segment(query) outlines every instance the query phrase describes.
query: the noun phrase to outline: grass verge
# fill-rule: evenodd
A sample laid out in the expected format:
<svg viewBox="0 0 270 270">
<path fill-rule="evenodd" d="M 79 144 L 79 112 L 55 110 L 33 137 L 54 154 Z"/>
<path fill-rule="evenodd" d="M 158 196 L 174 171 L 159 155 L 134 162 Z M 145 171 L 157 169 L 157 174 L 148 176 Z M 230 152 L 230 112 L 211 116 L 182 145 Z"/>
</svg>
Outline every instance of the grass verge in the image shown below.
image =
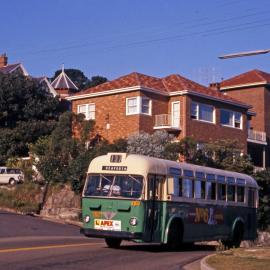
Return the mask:
<svg viewBox="0 0 270 270">
<path fill-rule="evenodd" d="M 265 270 L 270 270 L 270 247 L 265 247 L 263 248 L 257 248 L 243 249 L 241 248 L 237 249 L 233 249 L 219 253 L 207 259 L 207 262 L 209 265 L 217 270 L 232 270 L 230 269 L 238 270 L 242 269 L 249 270 L 258 270 L 256 269 Z"/>
<path fill-rule="evenodd" d="M 39 210 L 40 202 L 41 190 L 39 185 L 34 183 L 24 183 L 11 188 L 7 188 L 1 187 L 0 192 L 0 206 L 3 207 L 13 209 L 20 212 L 25 213 L 37 213 Z"/>
</svg>

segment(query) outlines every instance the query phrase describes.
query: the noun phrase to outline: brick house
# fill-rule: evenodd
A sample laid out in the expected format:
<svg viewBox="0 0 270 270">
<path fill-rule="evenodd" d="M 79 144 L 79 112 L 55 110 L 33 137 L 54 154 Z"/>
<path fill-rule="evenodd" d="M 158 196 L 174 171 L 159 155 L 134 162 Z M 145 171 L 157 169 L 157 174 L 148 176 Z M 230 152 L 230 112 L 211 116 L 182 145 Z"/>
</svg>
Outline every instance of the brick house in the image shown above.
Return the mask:
<svg viewBox="0 0 270 270">
<path fill-rule="evenodd" d="M 269 145 L 270 139 L 270 106 L 269 108 L 270 100 L 270 74 L 259 70 L 252 70 L 247 72 L 223 81 L 219 84 L 216 84 L 216 89 L 230 97 L 238 100 L 242 102 L 251 104 L 255 113 L 254 113 L 252 119 L 249 115 L 247 124 L 248 128 L 248 134 L 247 145 L 248 151 L 255 165 L 256 166 L 264 168 L 270 166 L 270 149 Z"/>
<path fill-rule="evenodd" d="M 195 82 L 176 74 L 171 75 L 163 78 L 158 78 L 134 72 L 116 79 L 88 89 L 66 98 L 71 101 L 72 111 L 77 114 L 82 112 L 87 119 L 94 119 L 96 123 L 96 132 L 102 137 L 111 142 L 119 138 L 125 138 L 132 134 L 142 132 L 152 133 L 156 130 L 166 130 L 170 133 L 172 133 L 179 139 L 189 136 L 193 137 L 201 143 L 212 141 L 219 139 L 233 139 L 237 138 L 243 147 L 243 152 L 247 152 L 247 125 L 248 111 L 252 106 L 234 99 L 219 92 L 203 86 Z M 75 135 L 78 130 L 74 129 Z"/>
</svg>

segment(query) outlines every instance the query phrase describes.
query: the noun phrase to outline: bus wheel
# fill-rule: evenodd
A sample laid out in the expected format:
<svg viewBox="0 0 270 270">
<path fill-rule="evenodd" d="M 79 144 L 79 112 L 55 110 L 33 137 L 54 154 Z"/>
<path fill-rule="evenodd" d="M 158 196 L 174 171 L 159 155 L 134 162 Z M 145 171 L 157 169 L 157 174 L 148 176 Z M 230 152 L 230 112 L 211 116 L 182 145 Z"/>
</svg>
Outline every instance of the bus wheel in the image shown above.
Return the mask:
<svg viewBox="0 0 270 270">
<path fill-rule="evenodd" d="M 244 225 L 241 223 L 237 223 L 233 233 L 233 242 L 232 240 L 233 247 L 237 247 L 236 248 L 240 247 L 241 241 L 243 240 L 244 232 Z"/>
<path fill-rule="evenodd" d="M 122 239 L 114 238 L 105 238 L 105 241 L 108 247 L 111 248 L 119 248 L 122 241 Z"/>
<path fill-rule="evenodd" d="M 244 225 L 242 223 L 238 222 L 235 227 L 233 233 L 232 240 L 230 241 L 222 241 L 223 245 L 228 248 L 236 248 L 240 247 L 241 241 L 243 240 L 244 232 Z"/>
<path fill-rule="evenodd" d="M 171 225 L 170 224 L 168 239 L 167 247 L 172 250 L 176 250 L 180 248 L 182 246 L 183 232 L 183 228 L 182 223 L 180 220 L 177 220 L 173 221 Z"/>
</svg>

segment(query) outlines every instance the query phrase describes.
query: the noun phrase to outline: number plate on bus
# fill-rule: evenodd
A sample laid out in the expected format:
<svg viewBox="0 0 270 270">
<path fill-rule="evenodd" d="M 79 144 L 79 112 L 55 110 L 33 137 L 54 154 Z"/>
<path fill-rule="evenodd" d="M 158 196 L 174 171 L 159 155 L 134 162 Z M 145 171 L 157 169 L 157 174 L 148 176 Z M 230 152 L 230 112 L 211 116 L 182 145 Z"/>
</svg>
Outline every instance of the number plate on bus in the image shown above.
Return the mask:
<svg viewBox="0 0 270 270">
<path fill-rule="evenodd" d="M 96 229 L 103 230 L 120 231 L 121 231 L 121 221 L 117 220 L 107 220 L 99 219 L 95 219 L 94 222 L 94 228 Z"/>
</svg>

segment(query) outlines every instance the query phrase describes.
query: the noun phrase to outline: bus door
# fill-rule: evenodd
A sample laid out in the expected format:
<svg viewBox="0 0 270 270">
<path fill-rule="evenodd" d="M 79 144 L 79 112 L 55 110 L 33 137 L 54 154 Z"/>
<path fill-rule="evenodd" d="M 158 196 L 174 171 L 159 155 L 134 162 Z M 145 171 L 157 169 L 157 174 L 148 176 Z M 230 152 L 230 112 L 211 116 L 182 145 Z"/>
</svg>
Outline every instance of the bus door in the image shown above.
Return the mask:
<svg viewBox="0 0 270 270">
<path fill-rule="evenodd" d="M 149 175 L 148 178 L 148 186 L 147 193 L 148 201 L 146 222 L 147 240 L 150 241 L 160 241 L 162 232 L 162 228 L 163 208 L 162 199 L 163 197 L 165 177 L 164 176 L 156 175 Z"/>
</svg>

